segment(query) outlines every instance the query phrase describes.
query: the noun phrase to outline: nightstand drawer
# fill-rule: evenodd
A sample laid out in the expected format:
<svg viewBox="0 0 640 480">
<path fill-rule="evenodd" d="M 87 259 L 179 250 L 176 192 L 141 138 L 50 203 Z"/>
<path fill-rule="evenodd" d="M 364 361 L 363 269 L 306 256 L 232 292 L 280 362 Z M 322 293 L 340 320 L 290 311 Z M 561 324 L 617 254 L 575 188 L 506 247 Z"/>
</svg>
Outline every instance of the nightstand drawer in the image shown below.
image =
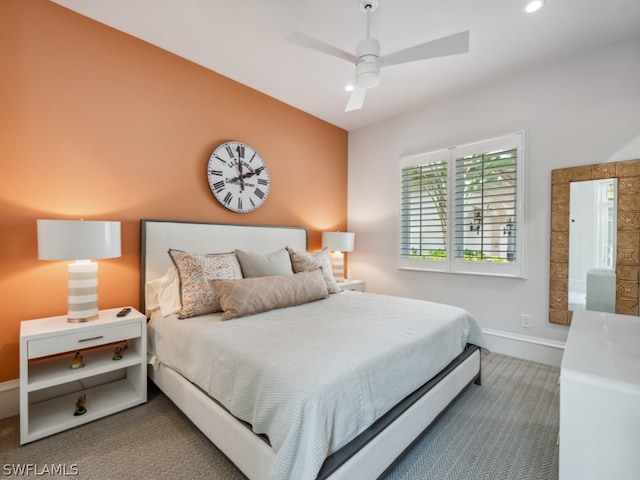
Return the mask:
<svg viewBox="0 0 640 480">
<path fill-rule="evenodd" d="M 142 335 L 140 321 L 126 325 L 122 325 L 106 326 L 102 328 L 90 329 L 84 329 L 76 333 L 69 333 L 38 339 L 28 341 L 28 359 L 41 357 L 69 351 L 77 350 L 133 338 L 137 338 Z"/>
</svg>

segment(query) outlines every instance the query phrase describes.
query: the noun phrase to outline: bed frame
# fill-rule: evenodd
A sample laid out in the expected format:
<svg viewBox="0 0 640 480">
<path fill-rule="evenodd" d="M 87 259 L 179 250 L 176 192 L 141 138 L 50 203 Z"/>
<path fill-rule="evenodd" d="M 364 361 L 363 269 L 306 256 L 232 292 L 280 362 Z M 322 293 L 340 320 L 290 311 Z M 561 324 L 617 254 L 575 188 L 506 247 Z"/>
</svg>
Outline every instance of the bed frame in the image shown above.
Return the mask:
<svg viewBox="0 0 640 480">
<path fill-rule="evenodd" d="M 316 480 L 343 480 L 380 478 L 390 471 L 400 459 L 471 383 L 480 384 L 480 352 L 478 347 L 470 345 L 460 355 L 431 380 L 407 397 L 365 431 L 325 461 Z M 266 254 L 287 245 L 301 251 L 307 249 L 307 232 L 306 228 L 236 225 L 150 220 L 141 220 L 141 310 L 145 311 L 145 282 L 163 275 L 172 263 L 167 251 L 172 248 L 197 253 L 219 253 L 232 251 L 237 248 Z M 178 407 L 250 480 L 268 480 L 274 453 L 264 438 L 256 435 L 245 424 L 234 417 L 204 392 L 175 371 L 161 364 L 156 368 L 149 367 L 148 376 Z"/>
</svg>

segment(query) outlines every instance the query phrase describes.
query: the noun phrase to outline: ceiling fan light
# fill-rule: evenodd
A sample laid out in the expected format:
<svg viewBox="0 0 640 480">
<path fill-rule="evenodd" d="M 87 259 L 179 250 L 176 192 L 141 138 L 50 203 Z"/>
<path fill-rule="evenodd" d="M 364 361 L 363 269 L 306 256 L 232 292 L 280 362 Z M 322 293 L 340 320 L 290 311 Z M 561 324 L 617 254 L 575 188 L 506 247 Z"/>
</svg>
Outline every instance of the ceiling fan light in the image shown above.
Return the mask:
<svg viewBox="0 0 640 480">
<path fill-rule="evenodd" d="M 357 64 L 356 69 L 356 86 L 364 88 L 371 88 L 377 86 L 379 83 L 380 67 L 377 61 L 364 61 Z"/>
<path fill-rule="evenodd" d="M 379 76 L 379 68 L 375 65 L 373 69 L 358 68 L 356 78 L 356 85 L 360 87 L 367 88 L 372 88 L 378 85 L 380 81 Z M 366 65 L 366 67 L 371 67 L 371 65 Z"/>
<path fill-rule="evenodd" d="M 528 13 L 532 13 L 538 11 L 544 4 L 544 0 L 529 0 L 525 6 L 524 10 Z"/>
</svg>

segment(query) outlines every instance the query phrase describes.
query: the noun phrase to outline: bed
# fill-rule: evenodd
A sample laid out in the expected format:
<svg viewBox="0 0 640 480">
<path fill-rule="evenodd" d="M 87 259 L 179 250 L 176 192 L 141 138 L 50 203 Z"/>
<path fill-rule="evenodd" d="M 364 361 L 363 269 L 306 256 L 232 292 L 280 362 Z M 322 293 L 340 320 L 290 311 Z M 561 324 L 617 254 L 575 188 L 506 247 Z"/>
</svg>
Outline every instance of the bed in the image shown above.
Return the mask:
<svg viewBox="0 0 640 480">
<path fill-rule="evenodd" d="M 325 275 L 327 269 L 308 268 L 299 260 L 323 261 L 322 252 L 308 253 L 306 228 L 253 226 L 146 220 L 141 221 L 141 306 L 149 318 L 149 377 L 250 480 L 311 479 L 370 479 L 382 477 L 462 392 L 472 383 L 480 384 L 480 351 L 485 345 L 477 322 L 464 310 L 431 302 L 358 292 L 332 291 L 335 286 Z M 191 305 L 190 280 L 182 262 L 209 254 L 216 258 L 228 254 L 241 260 L 241 274 L 200 284 L 202 290 L 213 290 L 222 307 L 213 312 L 185 311 Z M 254 291 L 267 292 L 275 307 L 266 309 L 262 301 L 251 301 Z M 290 258 L 292 272 L 278 271 Z M 177 306 L 176 289 L 183 295 Z M 181 283 L 176 288 L 176 273 Z"/>
</svg>

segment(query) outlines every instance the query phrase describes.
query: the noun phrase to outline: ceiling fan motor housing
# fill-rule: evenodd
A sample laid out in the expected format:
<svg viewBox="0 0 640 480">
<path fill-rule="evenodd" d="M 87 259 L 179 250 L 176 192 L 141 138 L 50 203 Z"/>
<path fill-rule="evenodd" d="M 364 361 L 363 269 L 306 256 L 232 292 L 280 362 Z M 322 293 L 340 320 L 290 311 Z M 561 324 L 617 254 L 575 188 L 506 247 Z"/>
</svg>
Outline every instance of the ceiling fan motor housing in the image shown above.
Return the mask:
<svg viewBox="0 0 640 480">
<path fill-rule="evenodd" d="M 379 43 L 376 39 L 370 38 L 366 38 L 358 43 L 356 54 L 359 60 L 356 66 L 356 84 L 361 87 L 370 88 L 377 86 L 379 82 L 380 66 L 378 61 L 380 53 Z"/>
</svg>

